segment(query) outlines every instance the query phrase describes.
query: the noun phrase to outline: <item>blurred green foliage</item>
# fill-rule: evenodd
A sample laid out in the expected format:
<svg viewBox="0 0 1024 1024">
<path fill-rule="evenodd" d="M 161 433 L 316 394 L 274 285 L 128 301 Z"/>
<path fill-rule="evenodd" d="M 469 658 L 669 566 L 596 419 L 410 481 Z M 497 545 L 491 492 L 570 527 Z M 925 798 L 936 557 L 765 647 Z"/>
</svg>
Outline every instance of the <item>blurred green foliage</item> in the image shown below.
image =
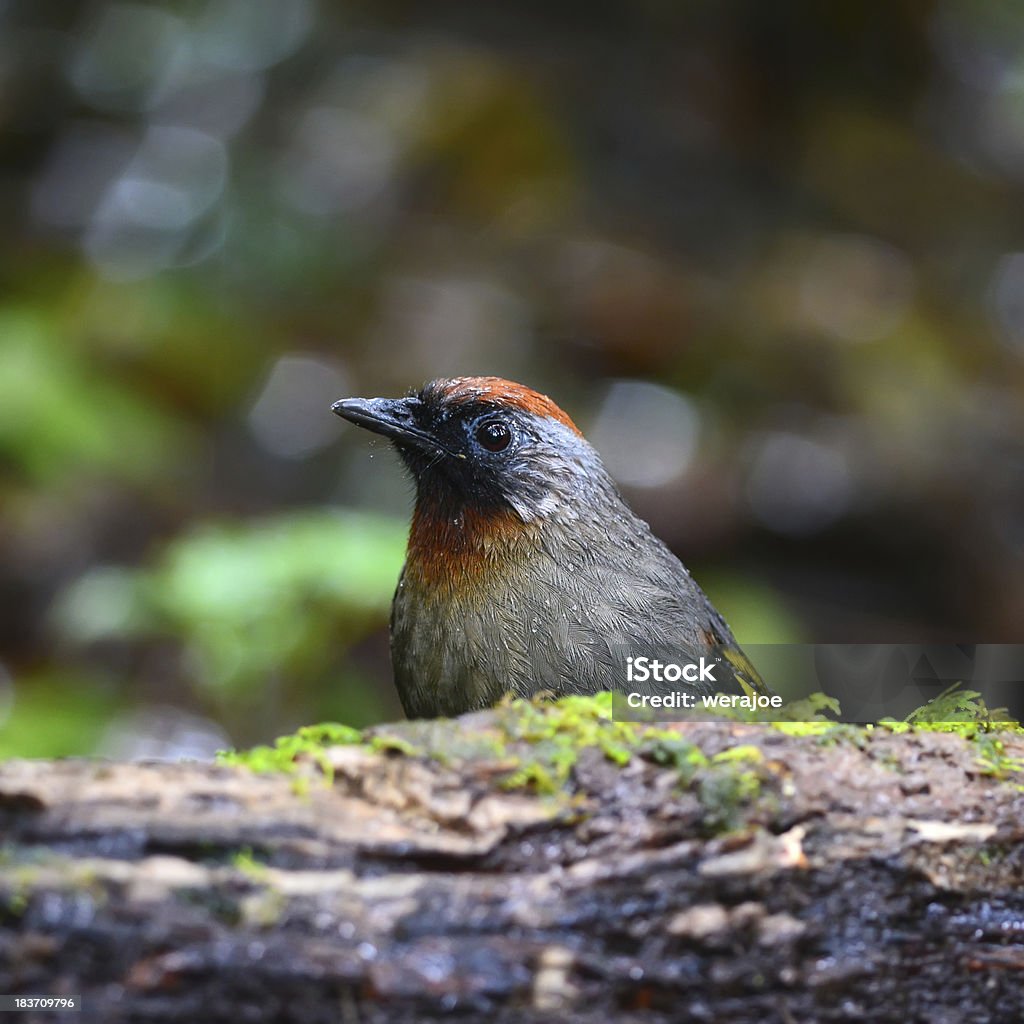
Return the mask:
<svg viewBox="0 0 1024 1024">
<path fill-rule="evenodd" d="M 714 605 L 719 608 L 727 608 L 730 628 L 746 645 L 803 643 L 810 642 L 802 622 L 778 598 L 778 594 L 770 588 L 728 571 L 708 571 L 699 573 L 700 585 Z"/>
<path fill-rule="evenodd" d="M 4 716 L 3 726 L 0 730 L 0 758 L 19 757 L 51 758 L 89 753 L 95 750 L 122 699 L 112 679 L 88 672 L 63 670 L 23 676 L 9 705 L 0 709 Z"/>
<path fill-rule="evenodd" d="M 141 483 L 165 471 L 181 451 L 182 426 L 122 383 L 103 374 L 88 352 L 71 349 L 60 326 L 38 309 L 0 309 L 0 454 L 27 485 L 62 489 L 76 476 L 99 474 Z"/>
<path fill-rule="evenodd" d="M 95 568 L 83 574 L 63 592 L 52 612 L 58 635 L 76 643 L 172 638 L 184 646 L 186 678 L 195 689 L 228 716 L 246 705 L 258 704 L 269 689 L 282 690 L 305 707 L 316 707 L 316 689 L 345 686 L 345 653 L 385 618 L 404 555 L 406 526 L 398 521 L 358 514 L 312 510 L 253 522 L 202 526 L 170 543 L 151 568 Z M 350 712 L 359 718 L 359 701 L 353 696 Z"/>
</svg>

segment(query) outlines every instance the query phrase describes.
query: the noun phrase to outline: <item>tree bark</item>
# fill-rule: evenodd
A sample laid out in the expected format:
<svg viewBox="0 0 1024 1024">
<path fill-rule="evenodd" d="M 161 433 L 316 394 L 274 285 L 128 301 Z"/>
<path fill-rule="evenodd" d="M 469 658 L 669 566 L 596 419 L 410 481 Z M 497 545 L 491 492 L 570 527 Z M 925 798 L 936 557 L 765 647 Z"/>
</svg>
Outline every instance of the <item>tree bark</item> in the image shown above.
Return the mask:
<svg viewBox="0 0 1024 1024">
<path fill-rule="evenodd" d="M 1006 734 L 1001 747 L 951 734 L 842 729 L 825 737 L 791 736 L 767 725 L 704 723 L 672 727 L 681 744 L 642 742 L 627 759 L 620 750 L 584 745 L 552 793 L 507 784 L 528 781 L 531 738 L 509 736 L 498 709 L 452 722 L 408 723 L 377 731 L 377 743 L 331 748 L 332 778 L 313 757 L 293 776 L 199 763 L 10 762 L 0 767 L 0 993 L 81 994 L 80 1012 L 23 1014 L 19 1020 L 152 1021 L 399 1022 L 445 1020 L 576 1023 L 693 1021 L 768 1022 L 1017 1022 L 1024 1019 L 1024 774 L 1014 770 L 1024 756 L 1020 734 Z"/>
</svg>

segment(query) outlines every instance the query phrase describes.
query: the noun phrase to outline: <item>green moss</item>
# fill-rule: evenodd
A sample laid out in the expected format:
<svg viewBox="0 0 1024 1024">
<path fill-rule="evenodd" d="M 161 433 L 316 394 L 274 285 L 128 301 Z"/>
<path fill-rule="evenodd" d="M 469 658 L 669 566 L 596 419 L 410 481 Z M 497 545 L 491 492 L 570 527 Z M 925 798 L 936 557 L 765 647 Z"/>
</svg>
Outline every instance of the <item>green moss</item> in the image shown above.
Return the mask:
<svg viewBox="0 0 1024 1024">
<path fill-rule="evenodd" d="M 406 756 L 417 756 L 426 752 L 407 739 L 398 735 L 386 733 L 381 733 L 372 736 L 369 741 L 369 748 L 375 752 L 400 754 Z"/>
<path fill-rule="evenodd" d="M 272 746 L 257 746 L 246 751 L 219 751 L 216 760 L 221 764 L 242 766 L 259 773 L 291 773 L 297 771 L 301 757 L 313 758 L 330 778 L 332 773 L 324 755 L 325 747 L 356 744 L 362 741 L 362 733 L 352 727 L 336 723 L 322 723 L 301 728 L 294 733 L 279 737 Z"/>
<path fill-rule="evenodd" d="M 561 789 L 564 779 L 560 778 L 561 773 L 538 760 L 526 760 L 502 779 L 501 784 L 503 788 L 508 789 L 528 788 L 540 794 L 547 795 L 553 795 Z"/>
<path fill-rule="evenodd" d="M 652 730 L 645 737 L 645 756 L 655 763 L 674 768 L 679 775 L 682 785 L 688 785 L 698 772 L 709 765 L 709 760 L 701 749 L 678 733 L 665 730 Z"/>
<path fill-rule="evenodd" d="M 238 871 L 255 881 L 262 883 L 266 881 L 268 870 L 267 865 L 256 857 L 251 847 L 245 847 L 235 852 L 231 859 L 232 866 Z"/>
<path fill-rule="evenodd" d="M 886 730 L 894 734 L 905 734 L 913 731 L 913 727 L 908 721 L 889 718 L 883 718 L 878 723 L 878 727 Z"/>
<path fill-rule="evenodd" d="M 568 697 L 555 701 L 515 699 L 499 707 L 500 747 L 513 767 L 501 782 L 505 788 L 531 788 L 540 793 L 552 794 L 562 789 L 574 768 L 581 750 L 596 747 L 617 764 L 626 765 L 631 758 L 630 744 L 635 741 L 635 728 L 627 723 L 618 723 L 611 720 L 610 693 L 593 697 Z"/>
<path fill-rule="evenodd" d="M 623 766 L 636 757 L 676 770 L 680 788 L 693 791 L 701 803 L 703 828 L 712 834 L 741 825 L 744 810 L 762 795 L 765 773 L 763 752 L 753 744 L 736 744 L 709 757 L 701 748 L 676 730 L 641 723 L 614 721 L 611 717 L 612 695 L 607 693 L 589 697 L 569 697 L 553 702 L 536 699 L 512 701 L 504 707 L 502 723 L 513 750 L 517 741 L 526 741 L 529 754 L 520 756 L 516 768 L 503 780 L 506 787 L 526 787 L 550 795 L 564 790 L 581 751 L 594 747 L 612 762 Z"/>
<path fill-rule="evenodd" d="M 878 725 L 895 734 L 905 734 L 911 732 L 935 732 L 956 734 L 974 745 L 979 773 L 998 779 L 1010 781 L 1024 792 L 1024 784 L 1018 781 L 1024 771 L 1024 759 L 1007 753 L 1004 740 L 1009 736 L 1024 737 L 1024 727 L 1010 716 L 1005 708 L 989 709 L 978 691 L 961 688 L 958 683 L 908 715 L 904 720 L 882 719 Z"/>
<path fill-rule="evenodd" d="M 634 723 L 613 721 L 611 717 L 612 693 L 602 693 L 591 697 L 571 696 L 552 701 L 541 698 L 512 700 L 499 707 L 499 727 L 504 734 L 501 745 L 507 753 L 515 745 L 525 745 L 529 755 L 511 755 L 517 764 L 503 782 L 506 789 L 529 785 L 541 792 L 553 793 L 565 785 L 581 750 L 596 747 L 610 760 L 621 766 L 630 763 L 642 727 Z"/>
<path fill-rule="evenodd" d="M 360 744 L 370 751 L 391 756 L 428 758 L 443 764 L 463 762 L 499 765 L 498 782 L 504 789 L 526 789 L 541 795 L 568 795 L 568 784 L 582 751 L 596 750 L 614 765 L 627 766 L 637 757 L 675 770 L 680 788 L 693 792 L 703 806 L 705 827 L 713 833 L 741 825 L 743 809 L 766 796 L 765 783 L 772 777 L 761 749 L 753 743 L 738 743 L 709 756 L 681 731 L 651 723 L 614 720 L 611 692 L 584 697 L 507 699 L 474 729 L 462 730 L 457 723 L 444 719 L 410 722 L 361 732 L 335 722 L 306 727 L 278 739 L 273 746 L 219 754 L 220 763 L 242 765 L 256 771 L 294 773 L 296 787 L 303 793 L 310 783 L 308 775 L 297 774 L 302 761 L 318 764 L 329 781 L 333 775 L 324 750 L 338 744 Z M 976 744 L 978 771 L 998 779 L 1015 780 L 1024 772 L 1024 760 L 1007 752 L 1003 740 L 1007 732 L 1024 733 L 1018 724 L 1007 720 L 1004 712 L 990 712 L 974 691 L 950 690 L 903 721 L 885 720 L 877 726 L 840 723 L 825 716 L 840 710 L 833 698 L 818 693 L 783 708 L 783 720 L 766 723 L 790 736 L 805 737 L 823 746 L 844 743 L 866 750 L 876 728 L 900 733 L 914 730 L 956 732 Z"/>
<path fill-rule="evenodd" d="M 221 752 L 219 762 L 244 766 L 254 771 L 295 773 L 302 760 L 317 762 L 330 779 L 324 748 L 338 744 L 362 744 L 370 751 L 392 755 L 426 757 L 442 763 L 461 761 L 497 763 L 505 769 L 498 782 L 504 789 L 527 789 L 541 795 L 567 795 L 567 785 L 582 751 L 595 749 L 616 766 L 626 766 L 636 757 L 676 770 L 681 788 L 692 788 L 707 811 L 706 820 L 711 829 L 733 826 L 740 809 L 756 798 L 762 789 L 763 753 L 755 744 L 737 744 L 710 757 L 678 731 L 646 723 L 613 720 L 611 692 L 589 696 L 569 696 L 554 701 L 541 696 L 530 699 L 510 699 L 497 706 L 492 723 L 465 733 L 449 720 L 414 722 L 363 733 L 337 724 L 310 726 L 278 739 L 273 746 L 261 746 L 245 752 Z M 251 865 L 243 853 L 237 856 L 240 871 Z M 296 781 L 309 785 L 307 777 L 296 775 Z"/>
<path fill-rule="evenodd" d="M 973 738 L 977 751 L 977 762 L 981 773 L 1001 780 L 1013 780 L 1019 790 L 1024 791 L 1024 784 L 1017 780 L 1024 779 L 1024 759 L 1007 754 L 1002 737 L 991 733 L 979 733 Z M 1022 731 L 1018 725 L 1018 731 Z"/>
<path fill-rule="evenodd" d="M 20 918 L 28 908 L 35 881 L 39 876 L 39 870 L 33 865 L 22 864 L 12 867 L 10 871 L 5 871 L 4 890 L 0 895 L 0 918 L 8 915 L 15 918 Z"/>
<path fill-rule="evenodd" d="M 0 900 L 0 913 L 7 914 L 15 918 L 20 918 L 28 908 L 29 902 L 28 896 L 25 891 L 18 890 L 4 895 Z"/>
<path fill-rule="evenodd" d="M 718 764 L 722 763 L 748 761 L 761 764 L 764 760 L 764 754 L 759 747 L 749 744 L 742 744 L 721 751 L 713 756 L 712 763 Z"/>
<path fill-rule="evenodd" d="M 818 737 L 827 736 L 839 723 L 829 721 L 816 720 L 812 721 L 779 721 L 770 723 L 774 728 L 787 735 L 795 737 Z"/>
<path fill-rule="evenodd" d="M 678 772 L 680 788 L 694 793 L 702 806 L 702 829 L 710 835 L 729 830 L 743 824 L 743 811 L 763 795 L 764 782 L 768 776 L 763 751 L 753 744 L 741 744 L 726 748 L 709 757 L 696 745 L 672 731 L 652 731 L 642 739 L 641 749 L 646 759 L 673 767 Z"/>
<path fill-rule="evenodd" d="M 965 723 L 969 723 L 1019 727 L 1019 723 L 1011 719 L 1006 709 L 988 709 L 979 692 L 961 688 L 959 684 L 954 684 L 939 695 L 908 715 L 906 721 L 912 725 L 937 727 L 941 731 L 953 731 L 953 727 Z"/>
<path fill-rule="evenodd" d="M 837 716 L 842 712 L 837 699 L 822 692 L 815 692 L 803 698 L 789 702 L 781 709 L 777 720 L 774 724 L 781 725 L 827 727 L 836 723 L 829 715 Z M 763 714 L 758 716 L 758 720 L 763 720 Z"/>
<path fill-rule="evenodd" d="M 703 809 L 702 824 L 704 832 L 711 834 L 732 830 L 743 824 L 743 812 L 762 794 L 762 779 L 756 771 L 737 769 L 733 762 L 725 762 L 721 767 L 699 774 L 696 784 L 696 794 Z"/>
</svg>

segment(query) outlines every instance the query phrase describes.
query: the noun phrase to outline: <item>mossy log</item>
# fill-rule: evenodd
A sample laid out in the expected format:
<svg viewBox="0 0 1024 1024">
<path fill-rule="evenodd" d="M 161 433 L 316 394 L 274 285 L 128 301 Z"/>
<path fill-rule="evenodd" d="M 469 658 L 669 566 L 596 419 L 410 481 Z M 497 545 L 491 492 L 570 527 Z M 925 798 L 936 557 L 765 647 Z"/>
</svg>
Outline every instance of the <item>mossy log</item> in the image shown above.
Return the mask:
<svg viewBox="0 0 1024 1024">
<path fill-rule="evenodd" d="M 599 723 L 581 731 L 535 707 L 526 728 L 509 707 L 449 722 L 400 724 L 299 760 L 293 774 L 257 774 L 242 766 L 195 763 L 10 762 L 0 767 L 0 993 L 80 994 L 83 1008 L 77 1013 L 22 1013 L 20 1021 L 399 1022 L 446 1020 L 580 1024 L 679 1022 L 1019 1022 L 1024 1017 L 1024 802 L 1017 771 L 1024 757 L 1021 738 L 838 728 L 821 735 L 792 735 L 766 724 L 694 723 L 653 731 Z"/>
</svg>

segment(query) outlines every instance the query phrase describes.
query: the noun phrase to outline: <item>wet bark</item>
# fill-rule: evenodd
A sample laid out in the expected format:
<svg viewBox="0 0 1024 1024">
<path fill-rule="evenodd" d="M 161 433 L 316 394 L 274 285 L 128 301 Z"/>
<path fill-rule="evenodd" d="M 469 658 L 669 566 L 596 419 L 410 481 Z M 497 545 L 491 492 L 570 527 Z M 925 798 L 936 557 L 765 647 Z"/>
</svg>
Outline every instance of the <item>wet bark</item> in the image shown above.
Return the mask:
<svg viewBox="0 0 1024 1024">
<path fill-rule="evenodd" d="M 827 740 L 785 735 L 767 726 L 701 724 L 679 727 L 681 747 L 647 745 L 621 764 L 596 746 L 581 749 L 564 785 L 546 795 L 507 786 L 509 773 L 522 764 L 522 746 L 493 744 L 494 717 L 488 712 L 448 724 L 392 726 L 387 732 L 447 758 L 357 746 L 333 748 L 333 779 L 312 762 L 296 777 L 204 764 L 112 764 L 87 761 L 12 762 L 0 767 L 0 993 L 81 994 L 84 1008 L 76 1014 L 22 1014 L 21 1020 L 396 1022 L 447 1020 L 602 1022 L 731 1021 L 1009 1022 L 1024 1019 L 1024 801 L 1011 759 L 1024 757 L 1024 741 L 1008 736 L 1001 749 L 946 734 L 842 733 Z"/>
</svg>

